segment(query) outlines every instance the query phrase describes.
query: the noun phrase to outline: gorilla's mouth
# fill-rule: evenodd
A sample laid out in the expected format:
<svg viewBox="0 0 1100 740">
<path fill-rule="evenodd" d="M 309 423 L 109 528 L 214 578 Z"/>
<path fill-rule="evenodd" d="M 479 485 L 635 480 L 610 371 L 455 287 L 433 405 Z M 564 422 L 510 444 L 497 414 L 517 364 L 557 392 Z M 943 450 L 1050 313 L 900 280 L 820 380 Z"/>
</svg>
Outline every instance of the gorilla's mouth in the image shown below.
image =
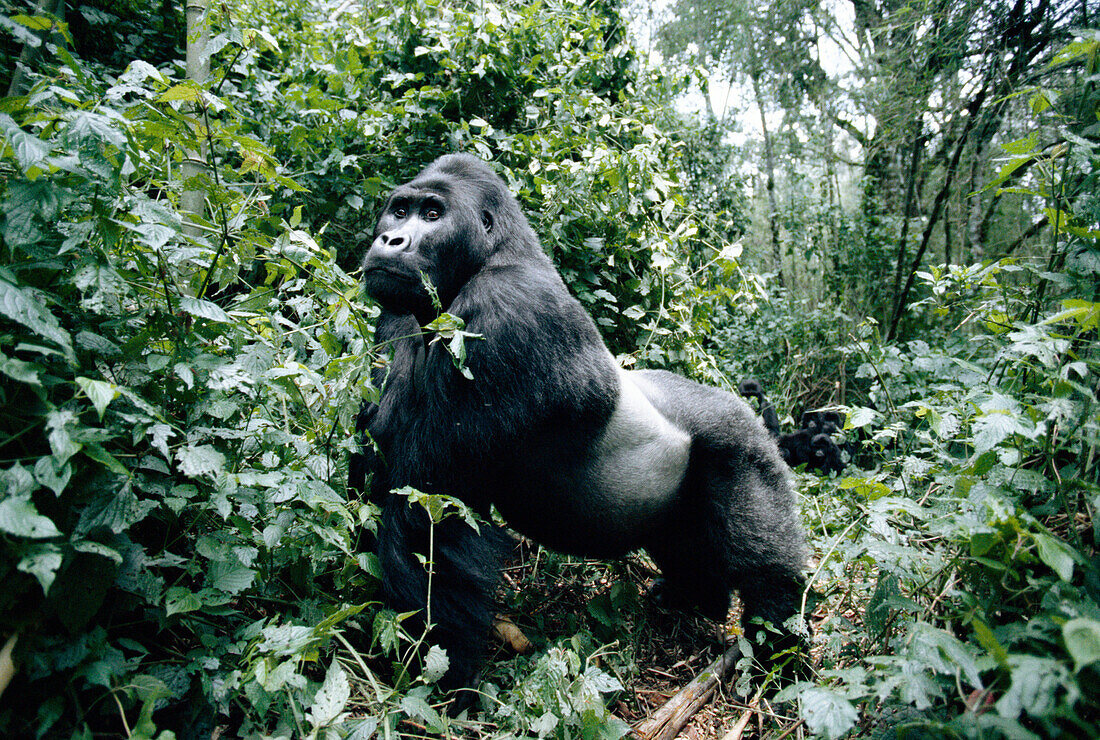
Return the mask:
<svg viewBox="0 0 1100 740">
<path fill-rule="evenodd" d="M 387 266 L 375 265 L 367 268 L 364 273 L 364 279 L 374 276 L 384 275 L 388 277 L 406 282 L 419 282 L 419 278 L 397 269 Z"/>
</svg>

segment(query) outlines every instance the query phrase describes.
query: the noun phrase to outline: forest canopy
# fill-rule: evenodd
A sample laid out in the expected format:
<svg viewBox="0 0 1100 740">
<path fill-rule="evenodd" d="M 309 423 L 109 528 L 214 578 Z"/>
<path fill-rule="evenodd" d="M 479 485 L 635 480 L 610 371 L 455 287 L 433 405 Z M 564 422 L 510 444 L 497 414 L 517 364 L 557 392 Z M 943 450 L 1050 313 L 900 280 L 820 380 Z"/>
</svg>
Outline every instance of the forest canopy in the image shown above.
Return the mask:
<svg viewBox="0 0 1100 740">
<path fill-rule="evenodd" d="M 728 390 L 758 378 L 786 434 L 804 426 L 804 411 L 834 410 L 843 471 L 792 470 L 811 551 L 802 614 L 810 628 L 811 671 L 795 680 L 754 680 L 754 646 L 730 624 L 721 633 L 742 655 L 702 712 L 686 718 L 692 737 L 1100 737 L 1100 463 L 1100 356 L 1100 20 L 1086 0 L 682 0 L 662 6 L 607 0 L 546 0 L 530 3 L 316 0 L 222 3 L 133 0 L 0 0 L 0 425 L 0 735 L 7 737 L 390 737 L 657 737 L 644 722 L 725 649 L 705 619 L 662 612 L 647 596 L 657 570 L 641 552 L 622 562 L 582 561 L 520 542 L 506 572 L 500 613 L 524 640 L 491 655 L 477 705 L 454 718 L 438 685 L 448 657 L 379 599 L 380 562 L 367 545 L 380 520 L 377 501 L 347 491 L 359 406 L 379 396 L 370 374 L 385 352 L 372 341 L 377 308 L 361 293 L 359 268 L 385 193 L 446 152 L 468 152 L 490 163 L 523 207 L 547 252 L 623 367 L 666 368 Z M 466 514 L 453 498 L 404 491 L 436 521 Z"/>
</svg>

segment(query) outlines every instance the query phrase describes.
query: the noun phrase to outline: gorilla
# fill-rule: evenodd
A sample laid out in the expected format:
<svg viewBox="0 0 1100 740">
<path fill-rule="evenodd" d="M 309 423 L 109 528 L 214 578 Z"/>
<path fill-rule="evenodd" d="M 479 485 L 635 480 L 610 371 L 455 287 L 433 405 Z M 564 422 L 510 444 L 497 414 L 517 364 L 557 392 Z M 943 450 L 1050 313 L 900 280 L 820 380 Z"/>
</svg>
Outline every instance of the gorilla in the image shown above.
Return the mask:
<svg viewBox="0 0 1100 740">
<path fill-rule="evenodd" d="M 471 155 L 446 155 L 388 196 L 363 263 L 364 292 L 381 306 L 374 338 L 391 355 L 387 367 L 377 371 L 378 404 L 365 407 L 357 422 L 372 444 L 353 464 L 349 483 L 362 492 L 369 475 L 371 492 L 383 510 L 376 538 L 385 604 L 398 612 L 415 612 L 450 659 L 442 688 L 467 688 L 477 681 L 494 610 L 494 594 L 509 537 L 488 522 L 493 505 L 511 528 L 552 549 L 581 556 L 610 559 L 640 548 L 650 554 L 664 576 L 654 589 L 661 603 L 725 620 L 732 590 L 738 588 L 747 618 L 759 617 L 777 627 L 800 609 L 806 551 L 787 472 L 775 444 L 747 404 L 735 396 L 660 370 L 625 371 L 618 366 L 580 302 L 571 296 L 504 182 L 485 164 Z M 454 516 L 432 526 L 424 509 L 394 491 L 406 487 L 459 498 L 485 520 L 475 528 Z M 440 307 L 463 321 L 470 336 L 462 369 L 430 325 Z M 798 640 L 786 632 L 778 640 Z"/>
<path fill-rule="evenodd" d="M 835 434 L 843 428 L 844 420 L 842 415 L 836 411 L 805 411 L 801 417 L 801 428 L 809 430 L 814 434 L 822 434 L 831 435 Z"/>
<path fill-rule="evenodd" d="M 759 409 L 759 414 L 766 429 L 773 438 L 778 438 L 780 434 L 780 425 L 778 416 L 774 408 L 765 395 L 761 383 L 755 379 L 749 378 L 741 381 L 738 387 L 738 391 L 744 398 L 757 398 Z"/>
</svg>

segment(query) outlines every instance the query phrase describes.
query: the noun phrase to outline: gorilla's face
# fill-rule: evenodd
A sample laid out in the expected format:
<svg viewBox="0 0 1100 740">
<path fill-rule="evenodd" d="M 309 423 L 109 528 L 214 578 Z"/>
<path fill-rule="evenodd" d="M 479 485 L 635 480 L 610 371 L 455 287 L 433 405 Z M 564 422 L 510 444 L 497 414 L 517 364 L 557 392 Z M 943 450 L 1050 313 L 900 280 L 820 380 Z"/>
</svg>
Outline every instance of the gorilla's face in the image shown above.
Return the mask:
<svg viewBox="0 0 1100 740">
<path fill-rule="evenodd" d="M 486 251 L 486 237 L 491 221 L 485 216 L 478 217 L 479 210 L 472 201 L 471 194 L 458 189 L 454 178 L 439 175 L 429 178 L 419 178 L 395 190 L 388 200 L 377 225 L 373 242 L 363 261 L 365 289 L 370 296 L 392 313 L 413 313 L 423 325 L 434 316 L 431 298 L 426 284 L 432 285 L 445 309 L 484 260 Z"/>
</svg>

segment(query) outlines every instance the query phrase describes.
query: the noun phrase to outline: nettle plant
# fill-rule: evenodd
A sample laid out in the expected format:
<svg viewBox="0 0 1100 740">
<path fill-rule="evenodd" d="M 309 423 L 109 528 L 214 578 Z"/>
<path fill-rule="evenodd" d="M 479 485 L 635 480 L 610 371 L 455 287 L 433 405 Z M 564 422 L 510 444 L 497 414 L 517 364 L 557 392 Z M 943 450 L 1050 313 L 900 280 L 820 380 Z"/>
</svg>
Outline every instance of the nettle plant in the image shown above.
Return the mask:
<svg viewBox="0 0 1100 740">
<path fill-rule="evenodd" d="M 350 431 L 368 358 L 369 322 L 355 283 L 295 215 L 286 221 L 268 216 L 271 198 L 292 198 L 298 189 L 255 138 L 239 133 L 239 113 L 213 92 L 138 61 L 115 79 L 56 48 L 58 72 L 3 103 L 0 199 L 0 407 L 0 581 L 0 630 L 15 637 L 19 676 L 6 690 L 2 732 L 151 731 L 151 710 L 186 702 L 261 718 L 290 704 L 301 721 L 314 700 L 332 707 L 331 692 L 315 699 L 326 670 L 317 666 L 318 647 L 360 607 L 342 610 L 336 594 L 370 594 L 372 563 L 356 549 L 356 533 L 374 522 L 370 506 L 345 500 L 342 461 L 354 439 Z M 204 213 L 187 213 L 178 206 L 181 189 L 201 192 Z M 207 164 L 187 180 L 181 179 L 183 161 L 199 152 Z M 333 719 L 318 711 L 315 727 Z"/>
<path fill-rule="evenodd" d="M 1100 308 L 1095 291 L 1100 253 L 1094 180 L 1100 149 L 1078 138 L 1071 162 L 1088 164 L 1083 170 L 1044 167 L 1058 182 L 1035 186 L 1034 197 L 1054 199 L 1052 253 L 1044 266 L 1012 261 L 932 269 L 922 275 L 928 297 L 913 308 L 932 314 L 954 330 L 898 346 L 862 341 L 856 348 L 875 408 L 849 409 L 848 430 L 883 461 L 872 473 L 842 479 L 834 497 L 814 497 L 810 513 L 813 528 L 826 534 L 819 578 L 829 599 L 861 605 L 862 613 L 833 608 L 818 634 L 825 647 L 824 685 L 794 687 L 810 729 L 836 738 L 857 721 L 856 703 L 888 724 L 907 723 L 950 736 L 1056 737 L 1096 735 L 1099 704 L 1095 690 L 1100 674 L 1100 576 L 1095 559 L 1100 501 L 1100 404 L 1096 389 Z M 1037 157 L 1044 148 L 1036 136 L 1032 152 L 1012 156 Z"/>
</svg>

